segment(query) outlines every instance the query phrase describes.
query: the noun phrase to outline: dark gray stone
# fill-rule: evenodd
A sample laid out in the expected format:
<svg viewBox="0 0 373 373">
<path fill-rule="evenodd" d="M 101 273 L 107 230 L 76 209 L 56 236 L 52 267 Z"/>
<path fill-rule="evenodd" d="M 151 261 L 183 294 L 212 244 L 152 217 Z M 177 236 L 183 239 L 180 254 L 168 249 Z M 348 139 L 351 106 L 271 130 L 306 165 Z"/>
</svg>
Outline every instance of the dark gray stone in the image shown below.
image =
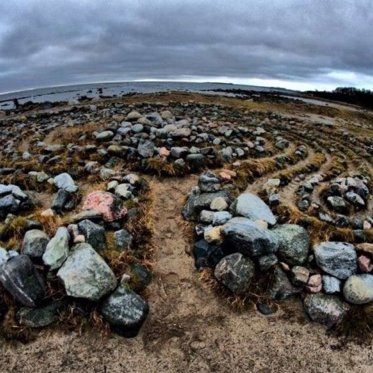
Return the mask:
<svg viewBox="0 0 373 373">
<path fill-rule="evenodd" d="M 114 233 L 114 242 L 117 249 L 121 251 L 126 251 L 132 249 L 133 237 L 126 229 L 122 229 L 115 232 Z"/>
<path fill-rule="evenodd" d="M 249 288 L 251 280 L 255 273 L 255 265 L 249 258 L 245 258 L 241 253 L 235 253 L 224 257 L 217 265 L 214 271 L 214 275 L 219 282 L 220 282 L 235 294 L 244 294 Z"/>
<path fill-rule="evenodd" d="M 31 257 L 32 258 L 41 258 L 46 250 L 47 245 L 49 241 L 49 238 L 46 233 L 40 230 L 34 229 L 26 232 L 23 240 L 22 249 L 22 253 Z"/>
<path fill-rule="evenodd" d="M 34 266 L 30 258 L 26 255 L 19 255 L 12 258 L 3 265 L 0 269 L 0 281 L 7 291 L 20 303 L 28 307 L 36 307 L 45 296 L 45 284 L 41 276 Z"/>
<path fill-rule="evenodd" d="M 104 318 L 116 332 L 126 337 L 135 337 L 138 333 L 149 312 L 149 307 L 146 301 L 142 297 L 131 290 L 127 289 L 123 286 L 119 286 L 103 303 L 101 307 L 101 312 Z"/>
<path fill-rule="evenodd" d="M 83 220 L 78 223 L 78 227 L 80 232 L 85 236 L 86 242 L 92 246 L 96 250 L 101 250 L 105 249 L 106 245 L 106 239 L 105 232 L 105 228 L 89 220 Z"/>
<path fill-rule="evenodd" d="M 224 241 L 223 245 L 226 250 L 232 252 L 240 252 L 245 255 L 252 257 L 257 257 L 275 253 L 277 250 L 279 245 L 277 236 L 272 233 L 271 231 L 264 229 L 250 219 L 240 217 L 230 219 L 222 228 L 222 232 L 224 237 Z"/>
<path fill-rule="evenodd" d="M 287 299 L 300 293 L 301 292 L 301 288 L 296 287 L 292 285 L 287 275 L 279 266 L 275 266 L 273 274 L 273 281 L 269 288 L 269 292 L 272 299 L 278 300 L 282 300 Z"/>
</svg>

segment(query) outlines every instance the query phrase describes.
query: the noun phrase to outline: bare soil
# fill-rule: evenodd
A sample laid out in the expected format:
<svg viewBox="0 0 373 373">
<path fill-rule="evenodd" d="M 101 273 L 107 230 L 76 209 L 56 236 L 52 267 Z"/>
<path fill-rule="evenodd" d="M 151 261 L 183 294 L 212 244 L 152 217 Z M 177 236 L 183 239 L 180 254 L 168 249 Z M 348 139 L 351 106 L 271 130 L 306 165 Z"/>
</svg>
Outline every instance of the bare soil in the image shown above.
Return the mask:
<svg viewBox="0 0 373 373">
<path fill-rule="evenodd" d="M 94 333 L 84 333 L 44 330 L 35 341 L 28 344 L 1 344 L 0 372 L 41 372 L 45 373 L 72 372 L 184 372 L 334 372 L 373 372 L 373 346 L 363 346 L 342 340 L 328 334 L 322 326 L 309 322 L 304 315 L 300 300 L 279 303 L 279 311 L 272 317 L 261 316 L 254 308 L 240 313 L 200 280 L 191 257 L 187 255 L 192 243 L 189 230 L 179 215 L 188 192 L 197 181 L 197 176 L 192 176 L 162 180 L 155 178 L 151 181 L 154 197 L 153 211 L 155 228 L 154 241 L 156 249 L 154 257 L 154 279 L 148 291 L 151 312 L 138 337 L 129 340 L 115 335 L 106 338 Z"/>
</svg>

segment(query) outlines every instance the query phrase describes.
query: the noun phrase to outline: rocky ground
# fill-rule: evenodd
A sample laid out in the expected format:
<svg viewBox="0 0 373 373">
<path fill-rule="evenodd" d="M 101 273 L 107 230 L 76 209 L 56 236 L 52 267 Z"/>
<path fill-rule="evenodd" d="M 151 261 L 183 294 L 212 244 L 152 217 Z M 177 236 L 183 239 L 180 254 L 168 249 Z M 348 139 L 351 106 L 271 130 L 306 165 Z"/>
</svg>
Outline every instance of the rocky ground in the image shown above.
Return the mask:
<svg viewBox="0 0 373 373">
<path fill-rule="evenodd" d="M 85 101 L 76 106 L 55 105 L 52 109 L 36 105 L 1 115 L 0 196 L 0 262 L 2 337 L 1 369 L 5 372 L 62 371 L 132 372 L 153 371 L 204 371 L 319 372 L 372 371 L 371 335 L 373 324 L 372 260 L 373 246 L 372 183 L 373 125 L 371 114 L 342 106 L 335 108 L 313 106 L 298 102 L 255 101 L 193 94 L 171 93 Z"/>
</svg>

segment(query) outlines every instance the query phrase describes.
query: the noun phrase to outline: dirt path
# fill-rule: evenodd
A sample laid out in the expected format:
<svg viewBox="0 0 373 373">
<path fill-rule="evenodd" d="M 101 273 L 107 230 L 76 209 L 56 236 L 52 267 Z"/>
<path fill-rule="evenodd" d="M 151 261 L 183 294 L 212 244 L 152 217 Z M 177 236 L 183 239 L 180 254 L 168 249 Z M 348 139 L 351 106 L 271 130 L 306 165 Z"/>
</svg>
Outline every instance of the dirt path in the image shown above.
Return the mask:
<svg viewBox="0 0 373 373">
<path fill-rule="evenodd" d="M 333 337 L 328 336 L 322 326 L 310 323 L 304 318 L 300 301 L 281 303 L 278 316 L 267 318 L 260 315 L 253 309 L 241 314 L 233 311 L 226 301 L 218 297 L 204 284 L 199 279 L 191 258 L 185 253 L 190 247 L 191 240 L 185 233 L 184 224 L 179 214 L 187 193 L 197 180 L 196 175 L 181 179 L 153 180 L 152 186 L 154 193 L 154 206 L 155 244 L 154 267 L 155 277 L 149 289 L 150 315 L 137 338 L 129 340 L 114 335 L 106 339 L 94 334 L 79 335 L 75 332 L 45 331 L 32 343 L 14 346 L 2 345 L 0 353 L 0 372 L 24 372 L 67 373 L 71 372 L 130 373 L 170 373 L 181 372 L 185 373 L 216 372 L 223 373 L 248 372 L 275 373 L 310 372 L 372 372 L 373 360 L 372 347 L 362 347 L 351 343 L 347 344 Z"/>
</svg>

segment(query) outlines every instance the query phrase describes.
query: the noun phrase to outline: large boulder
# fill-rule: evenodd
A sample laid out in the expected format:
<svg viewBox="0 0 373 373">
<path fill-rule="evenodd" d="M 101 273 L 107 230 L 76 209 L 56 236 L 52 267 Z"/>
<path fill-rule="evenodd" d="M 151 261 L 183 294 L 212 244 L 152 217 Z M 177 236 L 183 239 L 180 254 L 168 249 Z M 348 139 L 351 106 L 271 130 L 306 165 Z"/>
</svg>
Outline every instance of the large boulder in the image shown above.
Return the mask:
<svg viewBox="0 0 373 373">
<path fill-rule="evenodd" d="M 104 318 L 116 332 L 126 337 L 135 337 L 138 333 L 149 312 L 149 307 L 146 301 L 142 297 L 131 290 L 120 285 L 103 303 L 101 307 L 101 312 Z"/>
<path fill-rule="evenodd" d="M 304 264 L 308 256 L 309 248 L 309 236 L 307 231 L 302 227 L 297 225 L 291 224 L 286 224 L 281 226 L 271 231 L 276 234 L 279 240 L 279 244 L 278 255 L 281 260 L 291 265 L 300 265 Z"/>
<path fill-rule="evenodd" d="M 105 221 L 110 222 L 122 219 L 127 213 L 127 209 L 123 208 L 123 203 L 121 199 L 113 194 L 108 192 L 97 191 L 89 194 L 84 200 L 82 210 L 92 210 L 100 214 Z"/>
<path fill-rule="evenodd" d="M 105 295 L 115 289 L 117 282 L 114 273 L 101 256 L 87 243 L 83 243 L 75 246 L 71 253 L 57 273 L 58 278 L 61 280 L 65 288 L 67 295 L 77 298 L 83 298 L 93 301 L 97 301 Z"/>
<path fill-rule="evenodd" d="M 30 258 L 26 255 L 18 255 L 7 261 L 0 269 L 0 281 L 7 291 L 20 303 L 28 307 L 36 307 L 45 296 L 45 283 L 39 272 L 35 268 Z"/>
<path fill-rule="evenodd" d="M 224 241 L 223 245 L 227 252 L 240 252 L 245 255 L 252 257 L 256 257 L 271 254 L 277 251 L 279 244 L 277 236 L 270 231 L 263 228 L 251 220 L 243 217 L 237 217 L 230 220 L 222 226 L 222 232 L 224 237 Z"/>
<path fill-rule="evenodd" d="M 49 239 L 48 235 L 42 231 L 37 229 L 33 229 L 26 232 L 23 240 L 22 249 L 22 253 L 31 257 L 32 258 L 41 258 L 45 252 Z"/>
<path fill-rule="evenodd" d="M 346 279 L 356 272 L 357 268 L 357 256 L 353 245 L 341 242 L 324 242 L 314 247 L 314 252 L 317 265 L 325 272 L 342 280 Z"/>
<path fill-rule="evenodd" d="M 306 312 L 313 321 L 326 325 L 327 327 L 331 327 L 337 324 L 341 321 L 347 310 L 344 304 L 339 298 L 335 296 L 320 293 L 314 294 L 307 295 L 304 301 L 304 307 Z"/>
<path fill-rule="evenodd" d="M 51 270 L 59 269 L 68 256 L 69 250 L 69 244 L 70 236 L 68 230 L 64 227 L 59 227 L 55 235 L 49 242 L 46 247 L 45 251 L 42 258 L 45 265 L 50 267 Z"/>
<path fill-rule="evenodd" d="M 358 275 L 353 275 L 348 278 L 344 285 L 343 292 L 345 298 L 349 303 L 356 304 L 365 304 L 373 301 L 373 275 L 369 274 L 362 274 Z"/>
<path fill-rule="evenodd" d="M 249 258 L 245 258 L 241 253 L 235 253 L 224 257 L 216 266 L 214 271 L 214 275 L 219 282 L 220 282 L 235 294 L 244 294 L 249 288 L 251 280 L 255 273 L 255 265 Z"/>
<path fill-rule="evenodd" d="M 243 193 L 234 201 L 231 207 L 235 215 L 236 215 L 248 218 L 254 221 L 263 220 L 272 225 L 276 224 L 276 218 L 273 214 L 269 207 L 257 196 L 251 193 Z"/>
</svg>

